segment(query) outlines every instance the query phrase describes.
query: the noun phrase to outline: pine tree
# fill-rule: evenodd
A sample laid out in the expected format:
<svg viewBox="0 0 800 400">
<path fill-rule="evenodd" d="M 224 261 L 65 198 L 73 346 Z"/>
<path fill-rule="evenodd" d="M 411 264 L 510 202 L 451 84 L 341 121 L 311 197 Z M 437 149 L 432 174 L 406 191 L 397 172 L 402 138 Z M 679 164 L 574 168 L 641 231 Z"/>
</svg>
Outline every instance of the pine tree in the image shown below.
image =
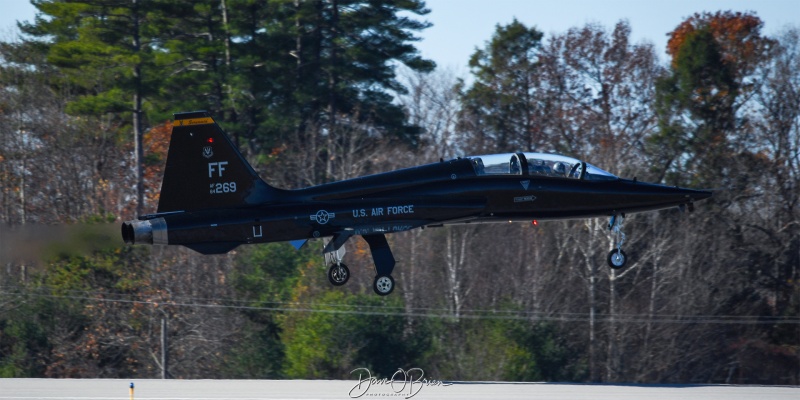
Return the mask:
<svg viewBox="0 0 800 400">
<path fill-rule="evenodd" d="M 475 83 L 460 96 L 463 107 L 460 124 L 462 129 L 473 133 L 479 142 L 476 146 L 483 148 L 514 150 L 530 150 L 535 144 L 531 134 L 534 130 L 536 108 L 534 75 L 538 67 L 537 55 L 541 44 L 542 34 L 534 27 L 529 28 L 516 20 L 506 26 L 497 26 L 493 36 L 484 49 L 477 49 L 470 58 L 469 65 L 475 78 Z"/>
<path fill-rule="evenodd" d="M 26 45 L 39 47 L 46 52 L 48 62 L 63 72 L 70 87 L 79 89 L 66 110 L 74 115 L 101 116 L 129 116 L 134 138 L 137 191 L 137 213 L 142 215 L 144 208 L 144 190 L 143 175 L 144 157 L 142 141 L 146 123 L 144 113 L 145 99 L 158 88 L 158 73 L 151 68 L 154 53 L 150 34 L 153 27 L 151 23 L 157 13 L 157 2 L 150 0 L 90 0 L 78 2 L 65 2 L 54 0 L 38 0 L 32 2 L 39 12 L 34 22 L 21 24 L 20 28 L 28 38 Z M 117 120 L 116 124 L 128 125 L 122 120 Z"/>
</svg>

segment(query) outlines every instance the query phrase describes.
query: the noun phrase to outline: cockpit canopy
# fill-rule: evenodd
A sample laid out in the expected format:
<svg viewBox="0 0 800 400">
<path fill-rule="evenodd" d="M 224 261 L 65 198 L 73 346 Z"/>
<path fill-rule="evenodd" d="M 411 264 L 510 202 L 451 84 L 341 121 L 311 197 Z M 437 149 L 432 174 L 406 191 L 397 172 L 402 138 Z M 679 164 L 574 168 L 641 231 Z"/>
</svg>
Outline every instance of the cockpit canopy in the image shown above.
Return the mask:
<svg viewBox="0 0 800 400">
<path fill-rule="evenodd" d="M 570 179 L 578 179 L 598 181 L 605 180 L 617 180 L 616 176 L 592 165 L 573 158 L 556 154 L 536 153 L 525 152 L 527 153 L 516 153 L 498 154 L 468 157 L 471 161 L 477 175 L 520 175 L 546 177 Z"/>
</svg>

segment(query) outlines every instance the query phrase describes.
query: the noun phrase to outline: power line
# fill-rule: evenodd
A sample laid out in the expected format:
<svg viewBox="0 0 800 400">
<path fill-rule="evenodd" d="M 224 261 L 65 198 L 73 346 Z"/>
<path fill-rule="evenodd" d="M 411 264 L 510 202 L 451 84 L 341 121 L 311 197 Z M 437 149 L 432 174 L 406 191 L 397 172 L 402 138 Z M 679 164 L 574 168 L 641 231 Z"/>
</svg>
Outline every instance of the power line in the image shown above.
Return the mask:
<svg viewBox="0 0 800 400">
<path fill-rule="evenodd" d="M 545 313 L 521 310 L 463 309 L 455 316 L 451 309 L 439 308 L 412 308 L 385 306 L 288 302 L 261 302 L 250 300 L 222 299 L 225 301 L 179 296 L 159 300 L 149 299 L 135 299 L 143 295 L 72 291 L 65 291 L 79 294 L 48 294 L 1 291 L 0 297 L 33 297 L 77 300 L 101 303 L 116 303 L 148 305 L 154 307 L 172 307 L 287 312 L 319 313 L 349 315 L 418 318 L 516 320 L 559 322 L 588 322 L 592 319 L 589 313 Z M 752 325 L 800 325 L 800 317 L 746 316 L 724 315 L 696 315 L 692 316 L 660 314 L 595 314 L 594 320 L 598 322 L 618 323 L 693 324 Z"/>
</svg>

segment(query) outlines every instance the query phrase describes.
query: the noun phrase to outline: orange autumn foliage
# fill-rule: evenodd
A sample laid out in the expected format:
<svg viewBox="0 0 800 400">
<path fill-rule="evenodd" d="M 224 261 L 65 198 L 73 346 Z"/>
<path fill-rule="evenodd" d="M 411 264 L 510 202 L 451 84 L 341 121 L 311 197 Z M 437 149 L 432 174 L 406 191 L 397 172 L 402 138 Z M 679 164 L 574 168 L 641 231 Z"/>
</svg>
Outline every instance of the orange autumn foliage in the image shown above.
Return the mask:
<svg viewBox="0 0 800 400">
<path fill-rule="evenodd" d="M 760 34 L 763 23 L 760 18 L 749 12 L 744 13 L 727 11 L 719 11 L 715 13 L 696 13 L 682 22 L 670 33 L 666 51 L 672 56 L 672 67 L 676 67 L 676 56 L 688 37 L 699 29 L 708 29 L 719 46 L 724 62 L 733 65 L 746 63 L 747 64 L 759 56 L 764 49 L 771 41 Z"/>
<path fill-rule="evenodd" d="M 146 202 L 148 208 L 153 207 L 158 204 L 161 181 L 163 177 L 164 168 L 166 161 L 172 129 L 172 121 L 167 121 L 150 129 L 144 136 L 144 151 L 145 155 L 144 178 Z"/>
</svg>

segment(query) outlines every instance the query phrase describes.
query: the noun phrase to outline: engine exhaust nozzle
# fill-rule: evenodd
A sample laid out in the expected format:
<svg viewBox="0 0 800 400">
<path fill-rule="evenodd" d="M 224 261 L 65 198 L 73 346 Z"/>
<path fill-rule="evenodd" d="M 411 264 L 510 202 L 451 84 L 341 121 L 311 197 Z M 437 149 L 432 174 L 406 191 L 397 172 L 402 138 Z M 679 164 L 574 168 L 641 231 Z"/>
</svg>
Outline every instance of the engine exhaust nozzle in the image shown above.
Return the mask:
<svg viewBox="0 0 800 400">
<path fill-rule="evenodd" d="M 167 227 L 166 222 L 163 217 L 146 220 L 135 220 L 123 222 L 121 229 L 122 237 L 124 242 L 129 245 L 138 244 L 168 244 Z"/>
</svg>

